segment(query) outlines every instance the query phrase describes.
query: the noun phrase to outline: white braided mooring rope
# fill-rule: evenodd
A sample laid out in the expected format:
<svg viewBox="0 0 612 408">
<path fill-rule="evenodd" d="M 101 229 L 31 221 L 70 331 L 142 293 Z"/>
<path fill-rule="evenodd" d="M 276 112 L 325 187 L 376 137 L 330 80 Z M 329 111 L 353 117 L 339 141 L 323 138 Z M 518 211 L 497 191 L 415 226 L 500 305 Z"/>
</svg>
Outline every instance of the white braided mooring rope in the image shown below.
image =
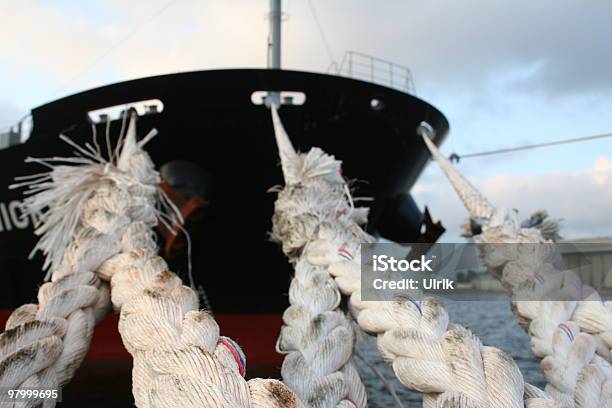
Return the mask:
<svg viewBox="0 0 612 408">
<path fill-rule="evenodd" d="M 299 155 L 295 153 L 284 133 L 280 135 L 276 127 L 282 166 L 287 186 L 279 193 L 274 216 L 274 236 L 282 242 L 284 252 L 296 261 L 296 276 L 312 274 L 314 279 L 325 279 L 330 274 L 343 294 L 349 297 L 349 308 L 361 328 L 367 332 L 377 336 L 377 344 L 383 358 L 392 366 L 396 376 L 403 385 L 424 393 L 423 407 L 460 408 L 560 407 L 546 393 L 524 383 L 522 376 L 511 356 L 495 348 L 483 346 L 469 330 L 457 325 L 449 325 L 447 311 L 439 300 L 428 298 L 418 302 L 407 299 L 385 302 L 362 301 L 360 293 L 360 243 L 373 241 L 358 225 L 355 219 L 362 221 L 363 211 L 355 218 L 346 184 L 339 173 L 340 163 L 316 148 L 305 154 Z M 298 285 L 293 297 L 310 296 L 317 301 L 330 300 L 327 296 L 317 297 Z M 296 351 L 309 350 L 309 341 L 315 338 L 302 328 L 303 345 L 295 347 Z M 316 356 L 317 364 L 321 366 L 335 362 L 328 354 Z M 308 318 L 294 318 L 292 312 L 285 324 L 291 328 L 295 321 L 308 322 Z M 291 372 L 283 373 L 283 377 L 291 387 L 295 380 L 286 378 Z M 278 120 L 273 107 L 273 121 Z M 324 166 L 313 161 L 315 156 Z M 302 322 L 300 327 L 309 327 Z M 298 390 L 307 394 L 309 390 Z M 336 406 L 330 403 L 324 407 Z"/>
<path fill-rule="evenodd" d="M 300 206 L 295 204 L 308 199 L 313 194 L 321 198 L 319 205 L 320 212 L 316 214 L 302 214 L 307 217 L 325 218 L 330 214 L 343 213 L 349 216 L 351 209 L 344 197 L 347 193 L 338 162 L 318 149 L 311 150 L 308 155 L 299 156 L 295 153 L 274 106 L 272 107 L 273 123 L 282 161 L 286 184 L 276 201 L 273 228 L 273 237 L 283 244 L 283 250 L 295 267 L 295 274 L 290 284 L 289 295 L 290 306 L 283 315 L 283 325 L 277 347 L 279 352 L 286 354 L 281 371 L 284 382 L 297 394 L 307 407 L 317 408 L 332 407 L 363 408 L 367 407 L 367 398 L 364 386 L 352 361 L 355 333 L 350 320 L 340 308 L 341 295 L 334 280 L 325 268 L 317 267 L 301 256 L 301 250 L 316 231 L 304 229 L 317 224 L 300 222 Z M 328 178 L 329 182 L 319 180 L 318 170 L 338 176 Z M 304 183 L 310 173 L 315 177 L 313 183 Z M 342 207 L 337 207 L 337 203 L 343 203 Z"/>
<path fill-rule="evenodd" d="M 612 352 L 612 302 L 603 302 L 598 293 L 591 287 L 582 283 L 580 278 L 574 271 L 558 269 L 555 265 L 559 255 L 552 241 L 546 239 L 539 228 L 522 228 L 514 211 L 494 208 L 478 190 L 466 180 L 440 152 L 425 133 L 423 138 L 435 159 L 467 208 L 471 218 L 477 222 L 483 232 L 473 237 L 479 246 L 484 264 L 498 277 L 513 299 L 513 309 L 520 323 L 527 328 L 533 353 L 542 359 L 541 368 L 548 382 L 546 389 L 562 406 L 568 408 L 599 407 L 612 407 L 612 368 L 610 364 Z M 539 245 L 499 245 L 504 244 L 522 244 L 535 243 Z"/>
<path fill-rule="evenodd" d="M 95 156 L 93 161 L 74 160 L 80 167 L 53 167 L 51 181 L 38 183 L 30 208 L 49 206 L 48 219 L 43 218 L 43 226 L 49 227 L 49 218 L 56 217 L 59 227 L 46 233 L 43 247 L 53 268 L 53 275 L 79 286 L 69 292 L 40 288 L 44 299 L 58 299 L 40 303 L 56 305 L 53 311 L 75 305 L 82 309 L 95 305 L 92 292 L 80 274 L 98 283 L 94 270 L 103 280 L 110 280 L 112 305 L 121 313 L 119 329 L 126 348 L 134 356 L 133 391 L 137 407 L 225 407 L 265 408 L 272 407 L 297 407 L 298 402 L 293 393 L 278 380 L 253 379 L 247 382 L 244 378 L 246 363 L 243 353 L 233 341 L 219 335 L 219 327 L 208 313 L 199 309 L 196 292 L 184 285 L 174 273 L 170 272 L 164 260 L 156 255 L 157 249 L 152 229 L 157 223 L 171 221 L 172 204 L 162 198 L 157 186 L 160 180 L 148 155 L 142 148 L 154 133 L 137 142 L 134 116 L 124 140 L 120 141 L 121 153 L 107 162 L 101 159 L 99 150 L 86 146 L 91 150 L 79 149 L 82 154 Z M 63 313 L 35 312 L 35 306 L 26 305 L 16 311 L 9 323 L 12 328 L 19 323 L 26 328 L 14 334 L 3 335 L 3 339 L 14 338 L 6 361 L 13 362 L 16 356 L 24 355 L 30 358 L 9 366 L 3 371 L 12 382 L 1 382 L 2 386 L 16 384 L 34 384 L 23 373 L 38 373 L 39 380 L 52 384 L 48 367 L 54 368 L 53 360 L 64 361 L 71 367 L 78 366 L 83 356 L 72 353 L 61 360 L 62 351 L 74 350 L 73 342 L 87 342 L 82 348 L 86 351 L 93 322 L 86 326 L 89 337 L 76 340 L 71 335 L 71 320 L 66 324 L 52 317 Z M 53 236 L 54 231 L 65 234 L 69 219 L 58 218 L 58 206 L 46 204 L 42 197 L 52 197 L 59 203 L 70 201 L 75 204 L 64 215 L 69 218 L 77 214 L 76 230 L 81 231 L 62 258 L 70 261 L 55 265 L 58 251 L 65 249 L 60 235 Z M 73 187 L 67 191 L 57 178 L 57 173 L 74 180 Z M 158 208 L 160 198 L 165 211 Z M 82 177 L 87 172 L 91 173 L 91 178 Z"/>
</svg>

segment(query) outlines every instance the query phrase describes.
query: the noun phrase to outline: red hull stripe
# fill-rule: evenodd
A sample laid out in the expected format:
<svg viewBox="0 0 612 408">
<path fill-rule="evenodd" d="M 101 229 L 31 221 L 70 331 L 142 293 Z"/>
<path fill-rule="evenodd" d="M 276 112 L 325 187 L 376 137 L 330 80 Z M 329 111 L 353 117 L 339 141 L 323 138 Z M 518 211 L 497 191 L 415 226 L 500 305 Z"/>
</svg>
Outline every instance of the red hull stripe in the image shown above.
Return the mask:
<svg viewBox="0 0 612 408">
<path fill-rule="evenodd" d="M 279 335 L 283 317 L 279 314 L 218 314 L 215 318 L 221 329 L 222 334 L 235 340 L 247 357 L 247 364 L 253 368 L 260 367 L 280 367 L 283 358 L 275 350 L 276 342 Z M 91 347 L 86 359 L 95 360 L 131 360 L 130 356 L 123 346 L 118 330 L 118 315 L 110 314 L 97 325 L 94 334 Z M 4 328 L 6 322 L 12 310 L 0 310 L 0 327 Z"/>
</svg>

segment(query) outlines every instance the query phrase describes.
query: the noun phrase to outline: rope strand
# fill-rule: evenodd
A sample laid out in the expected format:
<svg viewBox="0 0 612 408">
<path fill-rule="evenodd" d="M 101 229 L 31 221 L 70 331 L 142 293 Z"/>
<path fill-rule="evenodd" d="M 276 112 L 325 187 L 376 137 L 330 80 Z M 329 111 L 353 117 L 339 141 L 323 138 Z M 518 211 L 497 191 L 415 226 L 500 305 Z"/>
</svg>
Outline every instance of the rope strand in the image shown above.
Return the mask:
<svg viewBox="0 0 612 408">
<path fill-rule="evenodd" d="M 157 249 L 153 228 L 162 218 L 181 219 L 172 203 L 159 204 L 164 198 L 158 186 L 160 179 L 149 156 L 142 148 L 146 141 L 136 142 L 135 114 L 130 121 L 120 153 L 112 162 L 99 161 L 97 156 L 78 167 L 50 165 L 53 181 L 39 185 L 39 179 L 32 179 L 32 188 L 44 187 L 25 201 L 32 214 L 46 208 L 36 233 L 43 235 L 37 247 L 44 252 L 51 267 L 51 281 L 39 289 L 39 305 L 24 305 L 14 312 L 7 323 L 8 331 L 0 336 L 0 386 L 14 388 L 36 387 L 55 388 L 68 382 L 87 351 L 95 322 L 103 316 L 109 305 L 108 285 L 100 280 L 110 281 L 110 299 L 115 310 L 120 312 L 119 330 L 125 346 L 134 358 L 133 391 L 136 406 L 143 408 L 197 407 L 294 408 L 300 403 L 292 392 L 278 380 L 245 380 L 246 360 L 239 345 L 222 336 L 215 320 L 208 312 L 199 309 L 197 292 L 183 284 L 180 278 L 170 271 L 164 260 L 156 255 Z M 55 406 L 55 401 L 48 401 L 45 406 Z"/>
<path fill-rule="evenodd" d="M 612 400 L 612 301 L 604 303 L 594 289 L 582 283 L 580 277 L 572 270 L 559 270 L 554 261 L 561 257 L 551 240 L 546 238 L 542 229 L 534 227 L 522 228 L 514 211 L 494 208 L 478 190 L 465 179 L 439 151 L 427 135 L 423 134 L 424 141 L 466 207 L 473 222 L 479 225 L 481 232 L 472 238 L 480 245 L 482 261 L 494 275 L 500 277 L 503 285 L 509 292 L 513 301 L 513 309 L 519 321 L 528 328 L 532 352 L 542 359 L 541 368 L 548 382 L 546 390 L 563 408 L 609 407 Z M 541 225 L 545 224 L 547 214 L 543 211 Z M 549 299 L 552 293 L 558 299 Z"/>
<path fill-rule="evenodd" d="M 467 329 L 449 322 L 448 314 L 443 304 L 435 298 L 425 298 L 419 302 L 398 298 L 391 302 L 362 301 L 361 297 L 360 244 L 374 240 L 355 223 L 355 214 L 345 193 L 346 184 L 340 173 L 340 162 L 316 148 L 298 156 L 288 153 L 286 136 L 276 125 L 277 136 L 285 145 L 279 150 L 283 172 L 287 184 L 278 196 L 273 217 L 273 236 L 282 243 L 283 251 L 296 263 L 296 280 L 310 277 L 314 281 L 321 281 L 332 276 L 340 292 L 349 299 L 349 310 L 362 330 L 377 337 L 378 348 L 384 360 L 392 366 L 396 376 L 404 386 L 424 393 L 424 407 L 472 407 L 487 408 L 560 407 L 547 394 L 526 384 L 512 357 L 497 349 L 485 346 Z M 300 290 L 290 291 L 290 298 L 307 298 L 322 311 L 322 305 L 334 306 L 333 298 L 320 288 L 310 294 L 306 286 Z M 311 361 L 318 361 L 318 366 L 335 367 L 340 360 L 321 352 L 310 359 L 296 360 L 295 371 L 302 373 Z M 317 382 L 303 380 L 297 385 L 282 372 L 286 381 L 300 396 L 318 393 Z M 304 314 L 292 304 L 285 314 L 285 328 L 297 326 L 294 322 L 310 321 L 300 317 Z M 337 382 L 336 389 L 327 391 L 336 397 L 316 406 L 333 407 L 346 394 L 345 383 Z M 295 343 L 296 352 L 310 357 L 310 342 Z M 324 332 L 333 325 L 324 324 L 317 330 Z M 277 111 L 272 107 L 273 121 L 278 122 Z M 312 342 L 314 336 L 304 338 Z M 305 330 L 297 333 L 311 333 Z"/>
</svg>

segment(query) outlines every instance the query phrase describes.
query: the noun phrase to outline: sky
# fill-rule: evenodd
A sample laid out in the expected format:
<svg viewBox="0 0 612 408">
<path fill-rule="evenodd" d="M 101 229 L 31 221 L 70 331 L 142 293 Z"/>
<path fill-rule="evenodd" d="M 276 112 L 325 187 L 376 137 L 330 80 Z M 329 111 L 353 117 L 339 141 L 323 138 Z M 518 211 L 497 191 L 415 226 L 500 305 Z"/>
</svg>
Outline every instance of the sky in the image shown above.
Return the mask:
<svg viewBox="0 0 612 408">
<path fill-rule="evenodd" d="M 418 96 L 438 107 L 448 118 L 452 128 L 441 149 L 444 154 L 464 154 L 486 150 L 612 132 L 612 2 L 605 0 L 542 0 L 536 1 L 452 0 L 310 0 L 283 0 L 284 11 L 282 64 L 285 69 L 325 72 L 332 61 L 340 61 L 346 50 L 360 51 L 410 67 L 413 74 Z M 114 82 L 146 76 L 191 70 L 265 66 L 268 0 L 209 0 L 87 1 L 65 0 L 47 1 L 25 0 L 5 3 L 0 8 L 0 130 L 14 123 L 32 108 L 65 95 Z M 562 233 L 566 238 L 612 236 L 612 138 L 601 140 L 461 161 L 457 166 L 495 205 L 517 209 L 524 215 L 545 207 L 554 218 L 564 218 Z M 444 241 L 460 241 L 458 230 L 466 214 L 435 163 L 430 163 L 412 192 L 420 206 L 428 205 L 435 219 L 440 217 L 447 228 Z M 318 30 L 313 8 L 325 35 Z"/>
</svg>

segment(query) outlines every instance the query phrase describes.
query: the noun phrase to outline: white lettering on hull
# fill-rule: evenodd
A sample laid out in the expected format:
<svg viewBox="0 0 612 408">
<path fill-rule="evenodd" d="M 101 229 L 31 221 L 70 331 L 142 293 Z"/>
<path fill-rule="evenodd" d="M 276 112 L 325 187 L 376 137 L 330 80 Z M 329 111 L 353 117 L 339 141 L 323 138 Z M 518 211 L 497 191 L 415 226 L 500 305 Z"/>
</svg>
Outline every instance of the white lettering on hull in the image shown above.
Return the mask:
<svg viewBox="0 0 612 408">
<path fill-rule="evenodd" d="M 22 208 L 22 202 L 18 200 L 13 200 L 7 203 L 0 202 L 0 232 L 8 232 L 14 229 L 27 229 L 32 225 L 36 225 L 37 221 L 37 217 L 25 215 Z"/>
</svg>

